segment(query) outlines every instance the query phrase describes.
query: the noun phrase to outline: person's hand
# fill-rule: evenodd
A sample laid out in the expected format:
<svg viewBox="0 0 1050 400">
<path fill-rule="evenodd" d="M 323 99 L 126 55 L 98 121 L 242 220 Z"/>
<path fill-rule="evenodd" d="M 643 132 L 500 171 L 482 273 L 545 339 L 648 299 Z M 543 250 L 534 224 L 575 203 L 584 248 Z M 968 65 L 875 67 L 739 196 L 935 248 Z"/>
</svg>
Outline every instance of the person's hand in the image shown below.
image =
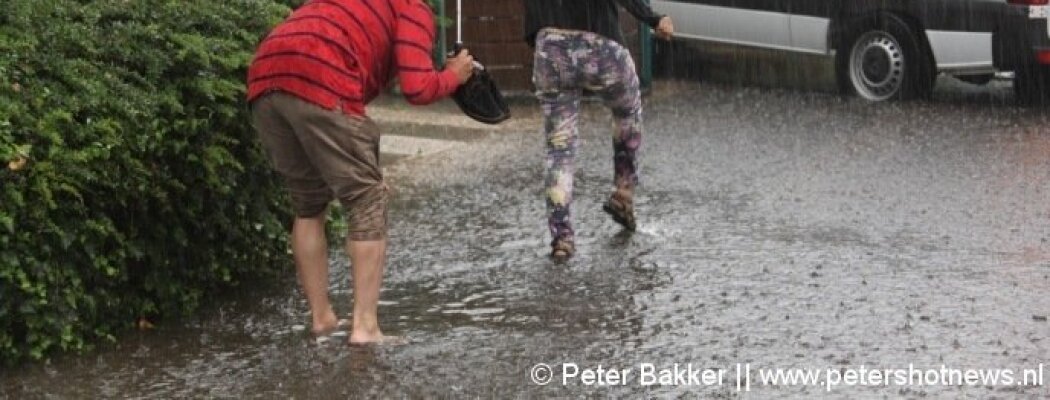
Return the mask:
<svg viewBox="0 0 1050 400">
<path fill-rule="evenodd" d="M 454 72 L 456 75 L 460 84 L 465 83 L 472 75 L 474 71 L 474 59 L 465 48 L 456 55 L 447 59 L 445 68 Z"/>
<path fill-rule="evenodd" d="M 665 16 L 660 19 L 658 24 L 655 30 L 657 37 L 663 40 L 670 40 L 672 37 L 674 32 L 674 28 L 672 19 L 668 16 Z"/>
</svg>

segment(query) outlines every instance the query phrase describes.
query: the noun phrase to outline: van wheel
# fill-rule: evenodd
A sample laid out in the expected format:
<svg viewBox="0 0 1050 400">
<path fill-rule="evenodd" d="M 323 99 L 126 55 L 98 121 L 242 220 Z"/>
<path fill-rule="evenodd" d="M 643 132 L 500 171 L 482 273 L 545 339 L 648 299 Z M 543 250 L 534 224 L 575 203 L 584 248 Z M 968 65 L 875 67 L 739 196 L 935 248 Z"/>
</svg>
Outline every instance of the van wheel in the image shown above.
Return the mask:
<svg viewBox="0 0 1050 400">
<path fill-rule="evenodd" d="M 1015 72 L 1014 85 L 1014 91 L 1018 101 L 1021 105 L 1040 106 L 1050 105 L 1050 68 L 1036 65 L 1033 65 L 1027 68 L 1022 68 Z"/>
<path fill-rule="evenodd" d="M 884 14 L 858 22 L 841 42 L 837 55 L 837 75 L 840 87 L 845 93 L 852 93 L 871 101 L 899 100 L 930 96 L 935 78 L 935 70 L 924 45 L 908 24 L 892 14 Z"/>
</svg>

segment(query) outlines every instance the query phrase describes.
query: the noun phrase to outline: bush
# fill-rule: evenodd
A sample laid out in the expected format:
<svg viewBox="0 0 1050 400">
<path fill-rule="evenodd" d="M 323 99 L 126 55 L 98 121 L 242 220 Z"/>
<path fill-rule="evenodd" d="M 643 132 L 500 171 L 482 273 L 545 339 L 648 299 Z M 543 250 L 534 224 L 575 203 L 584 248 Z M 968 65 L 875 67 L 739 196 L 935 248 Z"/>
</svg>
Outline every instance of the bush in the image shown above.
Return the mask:
<svg viewBox="0 0 1050 400">
<path fill-rule="evenodd" d="M 8 0 L 0 17 L 0 360 L 7 364 L 42 358 L 55 350 L 80 351 L 129 327 L 140 317 L 184 315 L 194 310 L 205 296 L 248 279 L 271 276 L 287 264 L 285 199 L 251 131 L 243 97 L 246 68 L 257 41 L 288 12 L 295 0 L 98 0 Z"/>
</svg>

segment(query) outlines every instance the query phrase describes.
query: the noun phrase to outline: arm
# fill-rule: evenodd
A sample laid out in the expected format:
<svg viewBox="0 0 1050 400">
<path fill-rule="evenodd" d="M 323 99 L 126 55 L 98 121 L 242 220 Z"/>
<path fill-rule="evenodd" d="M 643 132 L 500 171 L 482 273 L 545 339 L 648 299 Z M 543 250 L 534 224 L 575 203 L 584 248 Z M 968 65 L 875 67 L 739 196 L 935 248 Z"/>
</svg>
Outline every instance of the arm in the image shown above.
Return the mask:
<svg viewBox="0 0 1050 400">
<path fill-rule="evenodd" d="M 648 4 L 641 0 L 616 0 L 617 3 L 623 7 L 636 18 L 652 28 L 656 28 L 664 16 L 655 13 Z"/>
<path fill-rule="evenodd" d="M 439 71 L 435 69 L 431 56 L 433 48 L 435 27 L 432 12 L 422 1 L 414 0 L 401 9 L 398 20 L 394 46 L 395 62 L 403 93 L 409 103 L 417 105 L 429 104 L 448 96 L 456 90 L 460 81 L 455 72 L 450 69 Z"/>
</svg>

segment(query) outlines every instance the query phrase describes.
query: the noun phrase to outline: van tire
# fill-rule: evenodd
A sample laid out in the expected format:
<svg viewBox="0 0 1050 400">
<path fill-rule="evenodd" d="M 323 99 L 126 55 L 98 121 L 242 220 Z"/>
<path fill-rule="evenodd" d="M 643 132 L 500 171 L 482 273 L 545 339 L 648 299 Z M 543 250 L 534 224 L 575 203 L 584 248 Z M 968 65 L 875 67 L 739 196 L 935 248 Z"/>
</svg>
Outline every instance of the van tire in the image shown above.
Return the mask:
<svg viewBox="0 0 1050 400">
<path fill-rule="evenodd" d="M 1050 105 L 1050 68 L 1044 66 L 1032 64 L 1030 67 L 1020 69 L 1015 71 L 1014 84 L 1014 91 L 1019 104 L 1027 106 L 1045 106 Z"/>
<path fill-rule="evenodd" d="M 930 98 L 937 72 L 926 44 L 921 41 L 914 28 L 898 16 L 888 13 L 881 13 L 874 16 L 859 19 L 849 24 L 852 28 L 847 31 L 837 48 L 836 73 L 839 86 L 844 93 L 853 94 L 871 101 L 904 100 L 918 98 Z"/>
</svg>

